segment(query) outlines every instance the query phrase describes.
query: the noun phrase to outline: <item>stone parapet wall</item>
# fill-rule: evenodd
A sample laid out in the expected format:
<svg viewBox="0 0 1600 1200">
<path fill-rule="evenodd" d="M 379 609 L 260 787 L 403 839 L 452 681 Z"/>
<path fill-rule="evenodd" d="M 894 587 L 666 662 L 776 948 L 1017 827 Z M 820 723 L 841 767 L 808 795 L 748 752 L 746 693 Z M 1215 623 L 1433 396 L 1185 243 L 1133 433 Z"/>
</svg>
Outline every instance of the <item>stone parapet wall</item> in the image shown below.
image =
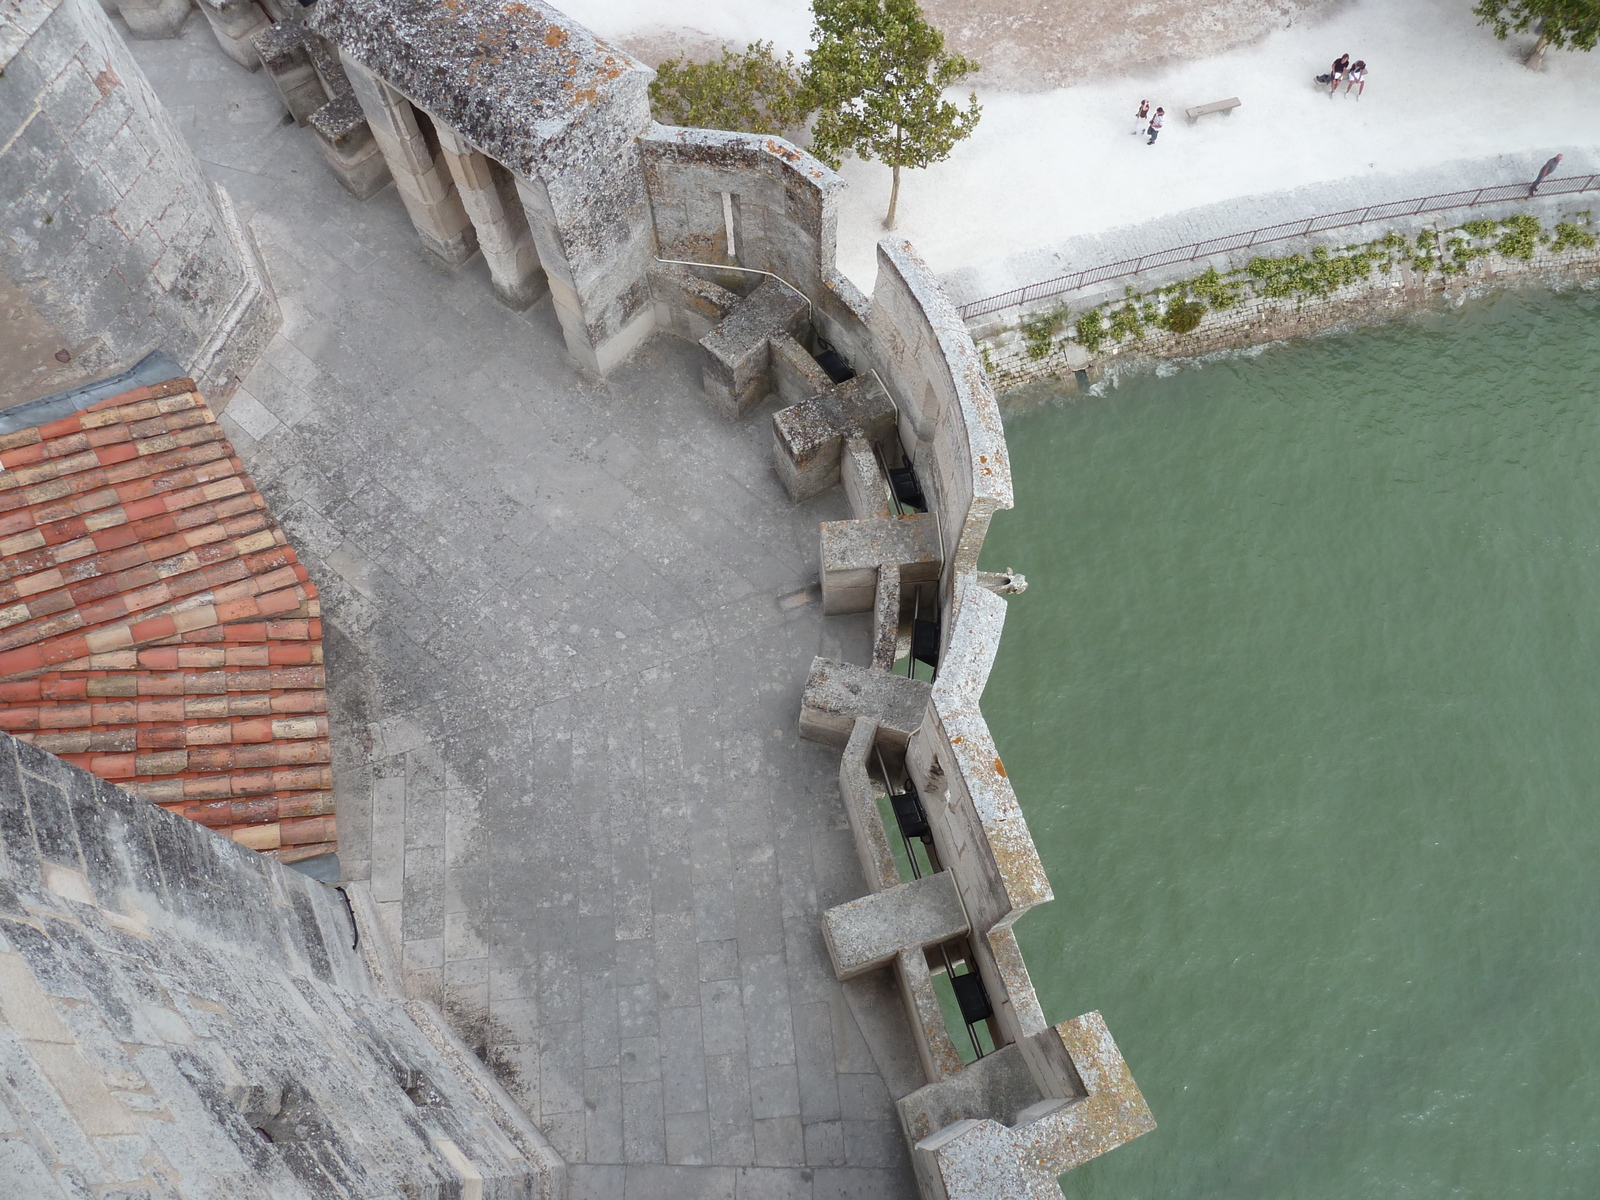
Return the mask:
<svg viewBox="0 0 1600 1200">
<path fill-rule="evenodd" d="M 1065 297 L 1008 322 L 985 317 L 973 327 L 979 350 L 994 388 L 1002 392 L 1038 383 L 1080 391 L 1108 373 L 1145 369 L 1160 360 L 1190 358 L 1348 327 L 1380 323 L 1426 306 L 1505 287 L 1539 286 L 1557 289 L 1590 286 L 1600 278 L 1599 230 L 1591 212 L 1573 210 L 1572 198 L 1499 207 L 1504 215 L 1480 215 L 1464 221 L 1407 222 L 1353 245 L 1329 235 L 1274 245 L 1270 257 L 1253 252 L 1190 263 Z M 1252 259 L 1282 260 L 1297 254 L 1307 259 L 1319 252 L 1331 259 L 1369 252 L 1377 256 L 1357 278 L 1319 291 L 1290 290 L 1288 295 L 1273 295 L 1268 280 L 1251 275 Z M 1076 327 L 1086 313 L 1097 312 L 1112 320 L 1131 304 L 1160 315 L 1186 294 L 1207 306 L 1196 328 L 1180 333 L 1143 318 L 1137 333 L 1106 332 L 1099 347 L 1085 345 Z M 1507 253 L 1494 247 L 1514 231 L 1507 223 L 1521 218 L 1516 209 L 1540 222 L 1541 235 Z M 1223 308 L 1199 293 L 1219 283 L 1234 292 L 1235 302 Z M 1433 239 L 1443 251 L 1419 262 L 1417 236 Z M 1561 225 L 1578 232 L 1579 240 L 1562 243 L 1556 231 Z M 1470 228 L 1495 227 L 1475 237 Z M 1461 244 L 1460 256 L 1450 250 L 1452 243 Z"/>
<path fill-rule="evenodd" d="M 869 321 L 875 359 L 882 364 L 884 379 L 899 405 L 900 435 L 940 521 L 943 564 L 941 599 L 946 612 L 958 604 L 957 577 L 974 572 L 992 513 L 1013 506 L 1009 460 L 999 410 L 977 350 L 949 297 L 909 242 L 886 239 L 878 247 L 878 269 Z"/>
<path fill-rule="evenodd" d="M 639 142 L 660 257 L 708 263 L 722 262 L 772 272 L 809 296 L 822 286 L 836 255 L 837 197 L 845 184 L 831 169 L 779 137 L 653 124 Z M 733 233 L 733 255 L 729 253 L 729 232 Z"/>
<path fill-rule="evenodd" d="M 0 348 L 0 404 L 22 402 L 128 366 L 153 350 L 164 350 L 217 399 L 226 398 L 276 328 L 280 318 L 253 249 L 224 194 L 209 182 L 101 8 L 94 0 L 21 0 L 0 37 L 0 281 L 21 333 Z"/>
<path fill-rule="evenodd" d="M 875 640 L 870 668 L 815 660 L 802 703 L 801 728 L 808 736 L 842 746 L 841 794 L 867 879 L 868 895 L 826 913 L 826 942 L 841 979 L 885 966 L 893 972 L 927 1082 L 896 1099 L 922 1194 L 932 1200 L 1043 1197 L 1054 1193 L 1056 1176 L 1151 1129 L 1154 1120 L 1097 1012 L 1055 1026 L 1047 1022 L 1013 931 L 1017 918 L 1052 896 L 1046 873 L 980 707 L 1004 623 L 1005 603 L 976 568 L 992 514 L 1013 504 L 1009 460 L 999 410 L 975 345 L 944 290 L 908 243 L 881 241 L 864 358 L 896 401 L 896 434 L 920 481 L 928 514 L 868 513 L 852 492 L 857 519 L 821 528 L 824 611 L 874 611 Z M 938 664 L 932 685 L 891 673 L 909 610 L 901 586 L 909 578 L 938 579 Z M 965 1065 L 934 989 L 939 971 L 969 988 L 980 978 L 989 1015 L 965 1019 L 987 1028 L 992 1049 Z M 896 814 L 908 796 L 925 818 L 930 874 L 902 879 L 888 851 L 894 839 L 919 836 L 886 826 L 877 797 L 897 789 Z M 932 521 L 921 543 L 905 535 Z M 1021 590 L 1012 580 L 994 580 L 1001 591 Z M 951 955 L 967 966 L 957 978 Z"/>
</svg>

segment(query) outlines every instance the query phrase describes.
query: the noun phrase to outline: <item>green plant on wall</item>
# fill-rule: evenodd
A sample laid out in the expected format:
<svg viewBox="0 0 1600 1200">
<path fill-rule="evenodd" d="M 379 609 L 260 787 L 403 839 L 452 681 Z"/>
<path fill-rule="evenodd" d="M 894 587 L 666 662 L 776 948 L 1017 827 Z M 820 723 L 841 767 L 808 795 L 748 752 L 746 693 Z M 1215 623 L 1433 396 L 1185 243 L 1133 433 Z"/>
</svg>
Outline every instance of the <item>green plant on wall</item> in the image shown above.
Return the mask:
<svg viewBox="0 0 1600 1200">
<path fill-rule="evenodd" d="M 1074 334 L 1076 341 L 1092 354 L 1103 344 L 1105 333 L 1103 318 L 1099 310 L 1091 310 L 1081 315 L 1075 325 Z"/>
<path fill-rule="evenodd" d="M 1345 247 L 1354 253 L 1333 255 L 1324 247 L 1315 247 L 1309 257 L 1298 254 L 1278 258 L 1256 257 L 1246 265 L 1246 272 L 1256 280 L 1261 294 L 1273 298 L 1286 298 L 1293 295 L 1325 295 L 1338 288 L 1366 278 L 1375 262 L 1386 257 L 1381 242 L 1361 247 Z"/>
<path fill-rule="evenodd" d="M 1074 340 L 1092 355 L 1108 343 L 1142 338 L 1147 324 L 1180 335 L 1197 329 L 1206 311 L 1230 309 L 1248 295 L 1285 299 L 1327 295 L 1336 288 L 1368 278 L 1375 265 L 1391 271 L 1398 262 L 1408 261 L 1423 274 L 1436 270 L 1446 276 L 1461 275 L 1472 260 L 1491 254 L 1531 261 L 1543 243 L 1552 254 L 1571 248 L 1593 249 L 1598 242 L 1587 210 L 1556 224 L 1553 236 L 1546 234 L 1538 219 L 1525 213 L 1501 219 L 1477 219 L 1444 231 L 1423 229 L 1413 242 L 1393 231 L 1369 243 L 1344 247 L 1339 253 L 1318 247 L 1309 254 L 1254 258 L 1243 270 L 1223 275 L 1212 267 L 1198 277 L 1139 294 L 1127 286 L 1123 298 L 1082 312 L 1072 324 Z M 1044 359 L 1068 319 L 1066 305 L 1024 318 L 1020 324 L 1029 359 Z M 1160 312 L 1159 299 L 1169 297 L 1165 313 Z"/>
<path fill-rule="evenodd" d="M 740 55 L 723 46 L 720 59 L 698 63 L 674 57 L 659 64 L 649 90 L 653 115 L 664 124 L 776 135 L 803 125 L 812 110 L 792 54 L 778 59 L 771 42 L 754 42 Z"/>
<path fill-rule="evenodd" d="M 1206 302 L 1213 310 L 1224 311 L 1234 306 L 1239 300 L 1243 282 L 1232 278 L 1222 277 L 1213 266 L 1186 286 L 1190 294 Z"/>
<path fill-rule="evenodd" d="M 1555 236 L 1550 245 L 1550 252 L 1558 253 L 1570 247 L 1577 247 L 1592 249 L 1596 247 L 1596 236 L 1578 225 L 1570 222 L 1559 222 L 1555 228 Z"/>
<path fill-rule="evenodd" d="M 1132 337 L 1142 340 L 1144 323 L 1138 305 L 1130 301 L 1112 313 L 1110 335 L 1119 341 Z"/>
<path fill-rule="evenodd" d="M 1545 240 L 1540 222 L 1534 217 L 1524 214 L 1520 214 L 1498 223 L 1506 232 L 1495 242 L 1494 250 L 1505 257 L 1514 257 L 1527 261 L 1532 260 L 1540 242 Z"/>
<path fill-rule="evenodd" d="M 1031 314 L 1022 319 L 1020 326 L 1030 359 L 1039 360 L 1045 358 L 1053 347 L 1056 335 L 1067 326 L 1070 314 L 1067 306 L 1063 304 L 1047 310 Z"/>
</svg>

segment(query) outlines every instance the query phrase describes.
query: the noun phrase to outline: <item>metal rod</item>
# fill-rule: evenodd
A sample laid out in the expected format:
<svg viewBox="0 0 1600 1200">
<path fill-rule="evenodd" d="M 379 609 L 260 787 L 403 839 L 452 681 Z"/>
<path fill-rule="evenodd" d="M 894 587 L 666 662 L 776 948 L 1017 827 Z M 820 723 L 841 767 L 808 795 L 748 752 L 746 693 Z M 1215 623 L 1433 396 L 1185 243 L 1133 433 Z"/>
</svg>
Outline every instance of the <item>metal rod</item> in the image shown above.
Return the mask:
<svg viewBox="0 0 1600 1200">
<path fill-rule="evenodd" d="M 901 837 L 914 880 L 922 877 L 910 839 L 905 833 L 900 824 L 898 813 L 895 813 L 896 825 Z M 891 810 L 893 810 L 893 788 L 885 765 L 881 756 L 881 751 L 874 741 L 874 751 L 878 759 L 879 767 L 887 794 L 891 797 Z M 933 861 L 930 855 L 930 866 Z"/>
<path fill-rule="evenodd" d="M 653 256 L 655 261 L 667 264 L 693 266 L 716 270 L 728 270 L 759 274 L 772 278 L 785 286 L 806 302 L 808 309 L 808 322 L 812 321 L 814 309 L 811 300 L 806 294 L 783 278 L 769 271 L 738 266 L 733 264 L 717 264 L 683 260 L 667 259 Z"/>
<path fill-rule="evenodd" d="M 982 1048 L 972 1023 L 967 1022 L 963 1013 L 962 1018 L 971 1039 L 975 1054 L 979 1058 L 985 1057 L 985 1052 Z M 940 949 L 944 962 L 947 976 L 952 982 L 952 991 L 955 975 L 949 954 L 947 943 L 940 943 Z M 970 959 L 967 959 L 969 966 L 976 966 Z"/>
<path fill-rule="evenodd" d="M 887 484 L 896 515 L 901 517 L 905 515 L 904 508 L 893 486 L 886 457 L 879 442 L 875 441 L 872 444 L 875 458 Z"/>
<path fill-rule="evenodd" d="M 908 678 L 914 678 L 915 664 L 915 637 L 916 623 L 920 615 L 920 584 L 912 583 L 914 605 L 911 645 L 908 651 Z"/>
</svg>

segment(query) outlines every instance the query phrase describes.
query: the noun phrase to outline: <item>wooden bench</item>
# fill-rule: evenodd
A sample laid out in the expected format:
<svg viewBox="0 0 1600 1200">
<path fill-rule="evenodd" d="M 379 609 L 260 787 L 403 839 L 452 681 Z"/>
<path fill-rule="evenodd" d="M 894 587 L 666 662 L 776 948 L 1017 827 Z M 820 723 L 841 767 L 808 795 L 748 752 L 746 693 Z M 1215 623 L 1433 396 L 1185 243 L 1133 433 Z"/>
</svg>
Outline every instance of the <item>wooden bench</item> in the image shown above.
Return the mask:
<svg viewBox="0 0 1600 1200">
<path fill-rule="evenodd" d="M 1186 114 L 1190 125 L 1195 124 L 1201 116 L 1220 112 L 1231 116 L 1231 111 L 1242 103 L 1238 96 L 1186 109 Z"/>
</svg>

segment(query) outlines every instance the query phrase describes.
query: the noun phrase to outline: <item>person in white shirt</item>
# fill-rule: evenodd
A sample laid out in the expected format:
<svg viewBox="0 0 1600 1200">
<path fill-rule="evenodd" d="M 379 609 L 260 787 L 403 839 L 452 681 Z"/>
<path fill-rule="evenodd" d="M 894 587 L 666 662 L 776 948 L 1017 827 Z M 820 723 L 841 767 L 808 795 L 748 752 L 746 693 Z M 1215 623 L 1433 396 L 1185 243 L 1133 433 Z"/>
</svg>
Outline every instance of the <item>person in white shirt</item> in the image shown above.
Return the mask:
<svg viewBox="0 0 1600 1200">
<path fill-rule="evenodd" d="M 1158 107 L 1151 118 L 1147 131 L 1149 135 L 1147 145 L 1154 145 L 1164 124 L 1164 108 Z"/>
<path fill-rule="evenodd" d="M 1346 95 L 1355 86 L 1358 100 L 1364 90 L 1365 77 L 1367 70 L 1367 66 L 1364 60 L 1358 60 L 1350 66 L 1346 76 Z"/>
</svg>

